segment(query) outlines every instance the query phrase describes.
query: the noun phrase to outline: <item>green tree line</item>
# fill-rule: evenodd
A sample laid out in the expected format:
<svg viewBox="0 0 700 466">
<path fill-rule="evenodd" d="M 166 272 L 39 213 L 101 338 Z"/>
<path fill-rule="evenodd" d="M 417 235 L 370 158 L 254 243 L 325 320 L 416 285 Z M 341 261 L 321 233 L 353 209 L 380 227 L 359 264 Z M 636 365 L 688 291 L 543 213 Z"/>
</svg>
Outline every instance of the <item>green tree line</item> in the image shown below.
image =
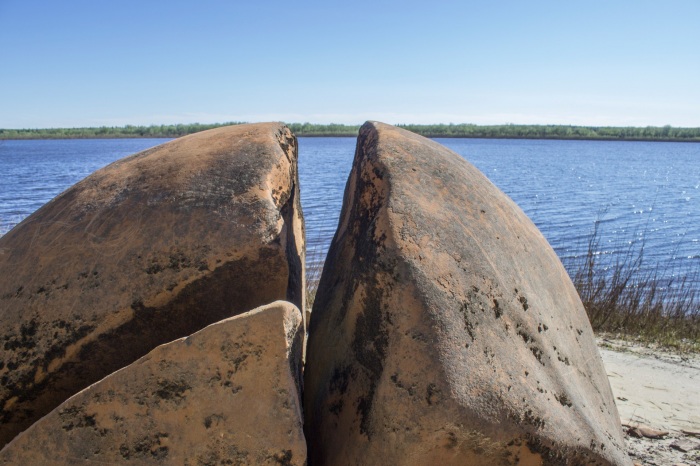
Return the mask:
<svg viewBox="0 0 700 466">
<path fill-rule="evenodd" d="M 555 125 L 514 125 L 436 124 L 428 125 L 402 124 L 398 126 L 427 137 L 495 138 L 532 139 L 626 140 L 659 141 L 683 141 L 700 142 L 700 128 L 686 128 L 666 126 L 660 127 L 611 127 Z M 0 129 L 0 139 L 55 139 L 88 138 L 174 138 L 222 126 L 242 123 L 241 121 L 212 124 L 191 124 L 109 127 L 30 129 Z M 356 137 L 360 125 L 294 123 L 287 123 L 291 130 L 299 137 L 334 136 Z"/>
<path fill-rule="evenodd" d="M 696 141 L 700 141 L 700 128 L 683 128 L 667 126 L 659 127 L 613 127 L 554 125 L 489 125 L 457 124 L 417 125 L 408 124 L 399 126 L 416 133 L 429 137 L 499 138 L 544 139 L 631 140 Z"/>
</svg>

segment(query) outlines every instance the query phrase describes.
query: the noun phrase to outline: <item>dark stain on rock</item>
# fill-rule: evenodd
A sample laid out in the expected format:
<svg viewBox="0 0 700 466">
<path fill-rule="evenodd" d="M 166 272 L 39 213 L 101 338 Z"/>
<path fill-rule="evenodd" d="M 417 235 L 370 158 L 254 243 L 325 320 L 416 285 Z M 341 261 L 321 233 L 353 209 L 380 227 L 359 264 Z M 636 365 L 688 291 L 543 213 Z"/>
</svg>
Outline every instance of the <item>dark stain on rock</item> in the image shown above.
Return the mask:
<svg viewBox="0 0 700 466">
<path fill-rule="evenodd" d="M 48 350 L 47 350 L 43 359 L 43 366 L 44 370 L 48 370 L 48 365 L 56 359 L 61 358 L 65 355 L 65 348 L 70 345 L 75 343 L 87 336 L 97 326 L 90 324 L 84 324 L 76 328 L 75 326 L 68 322 L 62 321 L 65 324 L 64 329 L 64 334 L 54 342 Z"/>
<path fill-rule="evenodd" d="M 561 362 L 565 364 L 566 366 L 570 366 L 570 362 L 568 357 L 564 356 L 562 356 L 557 350 L 557 359 Z"/>
<path fill-rule="evenodd" d="M 96 423 L 95 419 L 95 415 L 87 415 L 82 407 L 76 406 L 71 406 L 60 411 L 59 416 L 61 420 L 63 430 L 70 431 L 76 428 L 95 427 Z"/>
<path fill-rule="evenodd" d="M 224 416 L 220 414 L 214 414 L 207 416 L 204 420 L 204 425 L 206 429 L 210 429 L 213 423 L 216 423 L 217 425 L 224 420 Z"/>
<path fill-rule="evenodd" d="M 137 440 L 130 445 L 124 444 L 121 445 L 119 450 L 121 455 L 125 460 L 129 460 L 133 457 L 142 459 L 149 458 L 156 461 L 163 461 L 168 457 L 169 449 L 167 446 L 162 444 L 161 440 L 168 437 L 168 433 L 159 433 L 152 435 L 143 437 Z"/>
<path fill-rule="evenodd" d="M 288 279 L 286 300 L 293 303 L 300 309 L 304 309 L 302 301 L 303 289 L 302 291 L 303 269 L 300 255 L 305 252 L 297 250 L 297 242 L 295 238 L 295 222 L 301 222 L 303 230 L 303 214 L 298 199 L 299 194 L 297 185 L 293 183 L 287 199 L 281 210 L 281 215 L 284 221 L 286 237 L 286 248 L 285 252 L 288 265 Z M 301 220 L 296 220 L 297 214 Z"/>
<path fill-rule="evenodd" d="M 533 340 L 531 336 L 522 330 L 518 330 L 518 335 L 522 338 L 525 343 L 529 343 Z"/>
<path fill-rule="evenodd" d="M 351 366 L 347 365 L 342 368 L 343 369 L 337 367 L 334 369 L 333 374 L 330 380 L 329 385 L 329 393 L 333 394 L 338 393 L 342 395 L 346 393 L 352 372 Z"/>
<path fill-rule="evenodd" d="M 563 455 L 556 455 L 550 446 L 544 444 L 541 438 L 530 435 L 528 435 L 526 444 L 528 449 L 535 454 L 539 454 L 542 459 L 544 466 L 565 466 L 573 463 L 569 463 Z M 579 464 L 587 464 L 585 463 L 576 463 Z"/>
<path fill-rule="evenodd" d="M 395 273 L 396 265 L 383 263 L 384 239 L 375 240 L 376 234 L 376 219 L 383 201 L 375 181 L 384 177 L 378 167 L 367 167 L 372 162 L 366 158 L 363 168 L 357 176 L 354 191 L 368 201 L 354 203 L 349 227 L 356 231 L 351 267 L 357 273 L 354 278 L 346 287 L 338 319 L 344 319 L 351 302 L 357 298 L 357 283 L 365 283 L 365 294 L 362 305 L 364 311 L 356 317 L 355 328 L 351 346 L 355 359 L 364 370 L 367 381 L 364 395 L 360 396 L 357 401 L 357 412 L 361 416 L 360 429 L 361 433 L 371 436 L 369 419 L 378 381 L 381 377 L 388 344 L 388 333 L 386 328 L 382 289 L 377 277 L 384 271 L 390 276 Z M 366 138 L 362 141 L 358 141 L 358 151 L 355 157 L 356 161 L 361 159 L 361 152 L 368 153 L 367 146 L 376 143 L 370 138 Z M 331 262 L 338 258 L 334 240 L 328 256 Z M 323 278 L 319 287 L 323 287 Z M 313 323 L 309 332 L 313 332 Z M 320 295 L 321 301 L 326 297 Z"/>
<path fill-rule="evenodd" d="M 497 319 L 501 317 L 503 313 L 503 311 L 500 307 L 498 300 L 494 298 L 493 301 L 493 308 L 495 316 Z"/>
<path fill-rule="evenodd" d="M 244 366 L 249 354 L 245 353 L 242 353 L 233 358 L 231 361 L 234 367 L 233 371 L 234 373 L 238 371 L 242 366 Z"/>
<path fill-rule="evenodd" d="M 610 465 L 609 461 L 603 458 L 596 452 L 597 446 L 593 441 L 588 451 L 580 447 L 575 448 L 557 447 L 556 442 L 548 442 L 539 437 L 529 434 L 526 438 L 526 444 L 528 448 L 532 453 L 539 454 L 542 459 L 543 466 L 565 466 L 574 464 L 578 465 L 599 466 Z M 555 448 L 559 451 L 555 452 Z"/>
<path fill-rule="evenodd" d="M 524 311 L 526 311 L 529 309 L 529 305 L 526 298 L 524 296 L 520 296 L 519 300 L 521 304 Z"/>
<path fill-rule="evenodd" d="M 193 267 L 191 261 L 182 251 L 177 250 L 169 255 L 169 259 L 168 268 L 178 271 L 182 269 Z"/>
<path fill-rule="evenodd" d="M 8 400 L 16 396 L 19 403 L 30 402 L 36 399 L 36 394 L 44 389 L 46 380 L 35 384 L 35 376 L 39 366 L 46 370 L 52 361 L 65 355 L 65 347 L 83 338 L 94 329 L 93 325 L 84 324 L 80 325 L 62 320 L 53 321 L 40 325 L 33 319 L 21 326 L 18 334 L 4 335 L 6 355 L 5 364 L 9 372 L 0 378 L 0 382 L 5 389 L 5 394 L 0 401 L 0 406 L 4 406 Z M 42 415 L 46 412 L 38 412 L 33 408 L 26 408 L 12 413 L 0 408 L 0 423 L 5 423 L 14 419 L 33 419 L 35 414 Z M 48 329 L 53 329 L 52 343 L 41 359 L 30 366 L 27 362 L 35 359 L 35 338 L 41 338 L 44 334 L 48 333 Z M 29 370 L 19 372 L 14 371 L 23 365 L 29 365 Z"/>
<path fill-rule="evenodd" d="M 357 316 L 352 344 L 353 353 L 358 363 L 365 369 L 368 381 L 366 394 L 358 402 L 358 412 L 361 416 L 360 430 L 369 436 L 369 418 L 377 384 L 383 372 L 388 342 L 388 334 L 384 321 L 383 315 L 381 290 L 375 276 L 368 277 L 368 285 L 363 305 L 364 312 Z"/>
<path fill-rule="evenodd" d="M 534 426 L 539 429 L 544 428 L 546 423 L 543 419 L 535 415 L 531 409 L 526 409 L 523 417 L 525 422 L 529 424 Z"/>
<path fill-rule="evenodd" d="M 235 385 L 232 381 L 227 381 L 222 384 L 223 387 L 228 388 L 230 389 L 232 394 L 236 394 L 241 391 L 243 387 L 239 385 Z"/>
<path fill-rule="evenodd" d="M 22 411 L 17 410 L 10 412 L 0 409 L 0 423 L 15 422 L 17 430 L 12 436 L 28 427 L 37 418 L 46 414 L 60 403 L 82 389 L 143 356 L 154 347 L 191 334 L 210 324 L 255 308 L 270 301 L 269 293 L 257 285 L 263 278 L 253 273 L 256 263 L 245 259 L 224 264 L 209 274 L 183 288 L 174 299 L 161 308 L 147 307 L 141 299 L 135 299 L 131 306 L 135 313 L 135 318 L 129 321 L 83 346 L 75 357 L 63 363 L 62 370 L 47 373 L 47 377 L 38 384 L 34 382 L 35 370 L 11 373 L 4 384 L 7 393 L 0 401 L 0 408 L 12 397 L 18 396 L 18 402 L 29 402 L 38 407 L 34 413 L 34 418 L 26 420 Z M 42 359 L 31 364 L 47 370 L 52 361 L 65 357 L 66 348 L 82 339 L 97 327 L 92 324 L 58 320 L 39 327 L 34 337 L 39 338 L 51 329 L 51 334 L 59 333 Z M 35 359 L 30 353 L 16 354 L 15 358 L 5 357 L 5 364 L 12 362 L 23 365 Z M 274 251 L 263 249 L 258 260 L 273 264 L 273 259 L 280 256 Z M 21 339 L 21 334 L 5 336 L 5 341 L 15 338 Z M 245 275 L 248 280 L 239 280 Z M 229 283 L 237 283 L 234 288 Z M 283 295 L 275 299 L 285 299 Z M 150 335 L 147 340 L 142 335 Z M 83 272 L 87 278 L 89 272 Z"/>
<path fill-rule="evenodd" d="M 38 326 L 36 319 L 32 319 L 28 322 L 23 323 L 20 327 L 19 335 L 5 335 L 4 340 L 5 340 L 4 347 L 5 351 L 15 351 L 19 349 L 30 349 L 35 347 L 36 345 L 34 338 L 37 332 Z"/>
<path fill-rule="evenodd" d="M 185 393 L 186 391 L 191 389 L 191 386 L 186 382 L 182 380 L 176 381 L 158 381 L 159 389 L 152 393 L 157 397 L 165 400 L 180 401 L 186 398 Z"/>
<path fill-rule="evenodd" d="M 146 307 L 141 299 L 138 299 L 133 301 L 130 307 L 138 314 L 139 318 L 141 318 L 147 313 L 151 313 L 156 311 L 156 308 L 150 307 Z"/>
<path fill-rule="evenodd" d="M 464 301 L 461 303 L 459 311 L 462 316 L 466 331 L 471 341 L 466 343 L 465 346 L 467 349 L 475 340 L 475 332 L 477 324 L 476 318 L 475 320 L 469 315 L 474 313 L 474 294 L 470 293 L 468 296 L 468 301 Z M 476 287 L 476 292 L 479 292 Z"/>
<path fill-rule="evenodd" d="M 394 373 L 390 378 L 392 382 L 396 387 L 406 391 L 412 398 L 415 393 L 416 393 L 416 385 L 414 384 L 407 386 L 402 382 L 400 381 L 398 377 L 398 373 Z"/>
<path fill-rule="evenodd" d="M 143 270 L 149 275 L 155 275 L 166 271 L 177 272 L 183 271 L 189 269 L 194 269 L 198 271 L 205 271 L 209 270 L 207 261 L 203 258 L 212 250 L 209 246 L 200 246 L 188 254 L 177 248 L 172 248 L 168 251 L 164 251 L 159 253 L 153 253 L 150 258 L 149 262 Z"/>
<path fill-rule="evenodd" d="M 337 416 L 339 416 L 342 411 L 344 406 L 344 402 L 342 398 L 332 402 L 329 406 L 329 412 Z"/>
<path fill-rule="evenodd" d="M 383 372 L 383 363 L 388 343 L 388 334 L 384 328 L 379 308 L 365 307 L 366 312 L 358 316 L 356 323 L 356 331 L 352 345 L 356 359 L 367 371 L 368 381 L 367 394 L 358 402 L 358 412 L 362 417 L 360 425 L 361 432 L 369 435 L 369 417 L 377 384 Z"/>
<path fill-rule="evenodd" d="M 163 266 L 156 262 L 150 264 L 145 270 L 146 273 L 150 275 L 157 274 L 161 272 L 166 269 Z"/>
<path fill-rule="evenodd" d="M 277 463 L 283 466 L 292 466 L 292 462 L 293 454 L 291 450 L 284 450 L 274 455 L 272 459 Z"/>
<path fill-rule="evenodd" d="M 542 349 L 535 345 L 533 345 L 529 346 L 529 348 L 532 353 L 538 361 L 542 366 L 545 366 L 545 362 L 543 360 L 543 353 Z"/>
<path fill-rule="evenodd" d="M 438 404 L 442 398 L 442 394 L 440 389 L 434 384 L 430 382 L 426 389 L 426 401 L 429 405 Z"/>
<path fill-rule="evenodd" d="M 448 449 L 455 449 L 458 445 L 457 437 L 455 433 L 453 432 L 448 432 L 447 437 L 447 442 L 445 446 Z"/>
<path fill-rule="evenodd" d="M 556 400 L 561 404 L 566 407 L 572 407 L 573 405 L 569 398 L 568 397 L 565 393 L 560 394 L 562 395 L 554 395 Z"/>
</svg>

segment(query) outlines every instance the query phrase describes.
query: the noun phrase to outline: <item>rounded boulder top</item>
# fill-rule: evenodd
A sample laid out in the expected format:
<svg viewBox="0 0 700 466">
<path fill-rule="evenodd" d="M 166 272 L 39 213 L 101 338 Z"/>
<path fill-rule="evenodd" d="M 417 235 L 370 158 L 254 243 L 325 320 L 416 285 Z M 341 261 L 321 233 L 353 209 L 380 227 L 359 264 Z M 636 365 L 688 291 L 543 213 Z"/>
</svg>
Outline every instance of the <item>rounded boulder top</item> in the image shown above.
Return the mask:
<svg viewBox="0 0 700 466">
<path fill-rule="evenodd" d="M 0 239 L 0 339 L 5 346 L 0 367 L 0 446 L 77 391 L 139 358 L 158 345 L 192 333 L 209 324 L 281 298 L 301 307 L 304 300 L 304 231 L 298 184 L 296 137 L 280 122 L 228 126 L 186 136 L 125 158 L 99 170 L 56 197 Z"/>
<path fill-rule="evenodd" d="M 543 236 L 517 205 L 463 158 L 432 140 L 382 123 L 368 122 L 361 129 L 337 230 L 324 267 L 311 315 L 305 372 L 305 422 L 311 464 L 416 464 L 628 464 L 617 410 L 586 313 L 566 271 Z"/>
</svg>

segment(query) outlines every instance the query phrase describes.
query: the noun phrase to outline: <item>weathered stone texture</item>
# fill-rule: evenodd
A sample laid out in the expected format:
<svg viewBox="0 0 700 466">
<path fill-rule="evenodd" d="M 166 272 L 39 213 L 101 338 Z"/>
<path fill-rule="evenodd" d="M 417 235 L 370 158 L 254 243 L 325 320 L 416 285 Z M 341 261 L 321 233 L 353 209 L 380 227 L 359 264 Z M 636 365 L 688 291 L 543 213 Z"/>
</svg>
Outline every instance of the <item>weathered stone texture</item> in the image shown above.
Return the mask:
<svg viewBox="0 0 700 466">
<path fill-rule="evenodd" d="M 304 300 L 304 234 L 298 184 L 296 139 L 285 125 L 273 123 L 225 127 L 190 135 L 115 162 L 68 189 L 0 239 L 0 409 L 0 446 L 79 390 L 139 358 L 158 345 L 190 334 L 209 324 L 278 299 L 285 299 L 301 307 Z"/>
<path fill-rule="evenodd" d="M 302 340 L 304 333 L 301 312 L 290 303 L 280 301 L 214 324 L 192 335 L 158 347 L 142 358 L 73 396 L 17 437 L 0 452 L 0 464 L 51 465 L 76 464 L 109 464 L 250 465 L 306 465 L 306 446 L 303 433 L 300 397 Z"/>
<path fill-rule="evenodd" d="M 436 143 L 406 131 L 376 122 L 362 126 L 338 227 L 324 269 L 311 316 L 305 373 L 305 420 L 311 465 L 533 464 L 628 464 L 616 407 L 585 311 L 563 266 L 540 232 L 516 205 L 464 159 Z"/>
</svg>

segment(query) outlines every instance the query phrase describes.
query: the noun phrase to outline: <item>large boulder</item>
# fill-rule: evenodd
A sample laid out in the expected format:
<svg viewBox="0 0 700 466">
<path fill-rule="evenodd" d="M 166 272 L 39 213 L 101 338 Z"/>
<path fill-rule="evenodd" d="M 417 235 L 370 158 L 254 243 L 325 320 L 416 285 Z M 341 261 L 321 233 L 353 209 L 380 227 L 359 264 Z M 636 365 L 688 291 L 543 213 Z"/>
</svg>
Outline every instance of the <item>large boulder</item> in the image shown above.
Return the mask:
<svg viewBox="0 0 700 466">
<path fill-rule="evenodd" d="M 73 186 L 0 238 L 0 392 L 0 446 L 81 389 L 141 357 L 156 346 L 190 334 L 212 323 L 282 298 L 302 307 L 304 300 L 304 232 L 298 185 L 296 139 L 286 126 L 272 123 L 224 127 L 187 136 L 117 161 Z"/>
<path fill-rule="evenodd" d="M 144 357 L 73 396 L 17 437 L 0 452 L 0 464 L 28 465 L 105 464 L 153 464 L 306 465 L 306 446 L 303 432 L 300 394 L 301 372 L 301 355 L 304 331 L 300 311 L 290 303 L 280 301 L 214 324 L 190 336 L 156 348 Z"/>
<path fill-rule="evenodd" d="M 430 140 L 381 123 L 366 123 L 361 129 L 338 226 L 323 271 L 310 322 L 305 371 L 305 427 L 311 465 L 532 464 L 628 464 L 616 407 L 584 308 L 562 264 L 537 228 L 507 196 L 460 156 Z"/>
</svg>

